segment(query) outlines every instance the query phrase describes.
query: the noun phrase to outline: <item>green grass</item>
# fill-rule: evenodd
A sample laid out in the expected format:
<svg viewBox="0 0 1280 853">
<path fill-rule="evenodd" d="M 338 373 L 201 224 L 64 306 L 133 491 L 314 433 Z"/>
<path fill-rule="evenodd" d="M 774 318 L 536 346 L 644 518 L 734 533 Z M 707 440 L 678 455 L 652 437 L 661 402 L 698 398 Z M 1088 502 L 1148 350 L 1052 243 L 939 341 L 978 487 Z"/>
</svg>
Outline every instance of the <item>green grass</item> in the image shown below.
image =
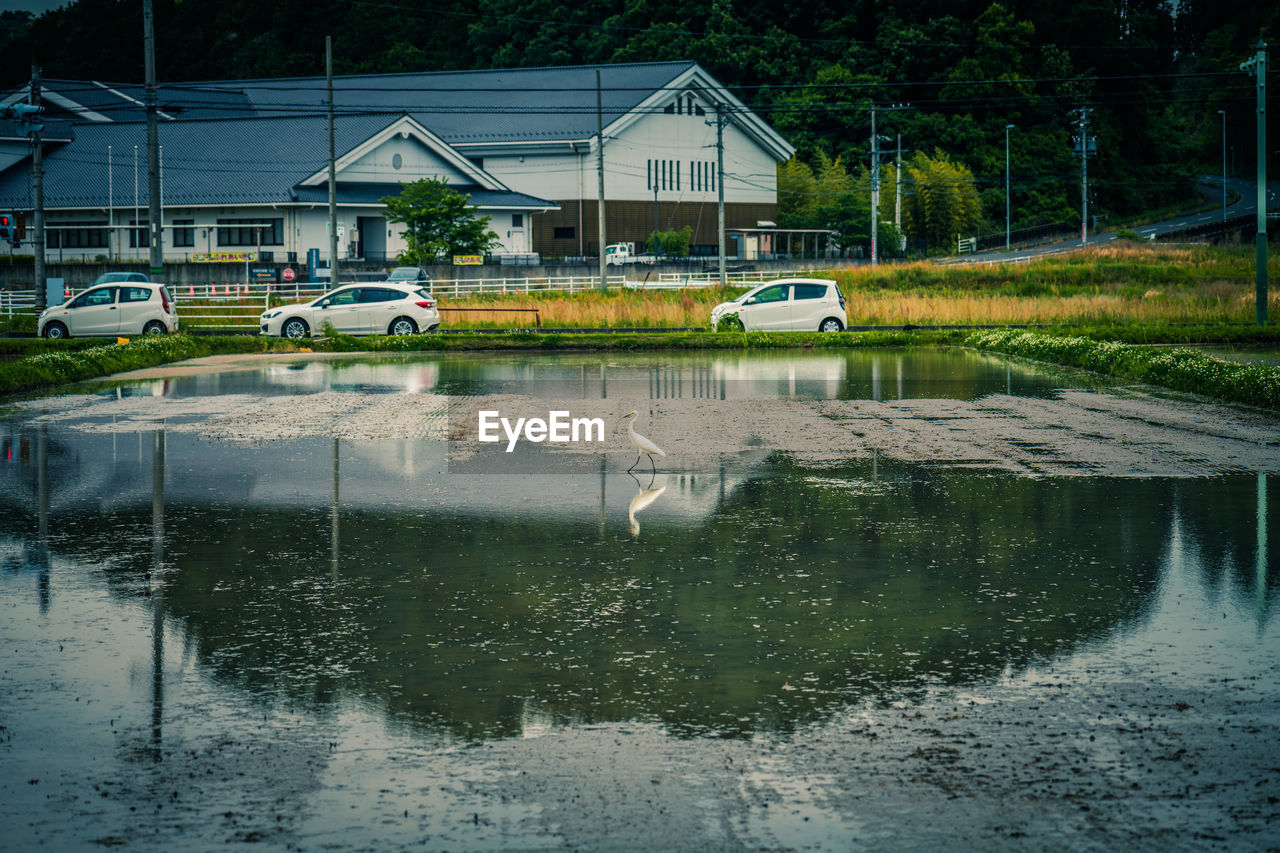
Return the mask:
<svg viewBox="0 0 1280 853">
<path fill-rule="evenodd" d="M 92 342 L 0 339 L 0 395 L 47 390 L 84 380 L 209 355 L 267 352 L 362 352 L 385 353 L 486 351 L 560 351 L 649 352 L 680 350 L 731 350 L 842 349 L 872 347 L 967 346 L 1096 371 L 1112 376 L 1241 403 L 1280 409 L 1280 368 L 1224 362 L 1191 349 L 1155 349 L 1146 345 L 1191 343 L 1280 344 L 1280 326 L 1107 326 L 1094 328 L 1021 331 L 911 330 L 837 334 L 734 332 L 730 333 L 610 334 L 473 333 L 359 338 L 341 334 L 299 342 L 247 336 L 199 337 L 184 335 L 143 337 L 126 344 Z"/>
<path fill-rule="evenodd" d="M 1010 330 L 994 330 L 968 334 L 965 344 L 973 347 L 1063 365 L 1077 367 L 1123 379 L 1161 386 L 1174 390 L 1214 397 L 1223 400 L 1280 410 L 1280 368 L 1265 365 L 1243 364 L 1219 360 L 1196 350 L 1184 349 L 1157 349 L 1112 341 L 1100 341 L 1086 336 L 1060 336 Z"/>
</svg>

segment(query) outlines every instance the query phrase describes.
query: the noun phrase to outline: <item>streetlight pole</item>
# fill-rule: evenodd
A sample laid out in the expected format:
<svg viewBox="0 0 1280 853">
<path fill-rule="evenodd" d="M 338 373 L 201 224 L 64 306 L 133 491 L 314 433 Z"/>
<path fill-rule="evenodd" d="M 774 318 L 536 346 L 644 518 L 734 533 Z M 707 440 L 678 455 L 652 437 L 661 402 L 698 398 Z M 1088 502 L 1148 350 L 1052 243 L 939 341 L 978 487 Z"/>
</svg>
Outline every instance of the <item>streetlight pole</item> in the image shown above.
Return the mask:
<svg viewBox="0 0 1280 853">
<path fill-rule="evenodd" d="M 1227 152 L 1226 139 L 1226 110 L 1218 110 L 1217 112 L 1222 118 L 1222 220 L 1225 224 L 1227 217 L 1227 171 L 1226 156 Z"/>
<path fill-rule="evenodd" d="M 1010 140 L 1009 131 L 1015 127 L 1014 123 L 1005 125 L 1006 147 L 1006 252 L 1010 251 L 1011 247 L 1011 217 L 1010 172 Z"/>
</svg>

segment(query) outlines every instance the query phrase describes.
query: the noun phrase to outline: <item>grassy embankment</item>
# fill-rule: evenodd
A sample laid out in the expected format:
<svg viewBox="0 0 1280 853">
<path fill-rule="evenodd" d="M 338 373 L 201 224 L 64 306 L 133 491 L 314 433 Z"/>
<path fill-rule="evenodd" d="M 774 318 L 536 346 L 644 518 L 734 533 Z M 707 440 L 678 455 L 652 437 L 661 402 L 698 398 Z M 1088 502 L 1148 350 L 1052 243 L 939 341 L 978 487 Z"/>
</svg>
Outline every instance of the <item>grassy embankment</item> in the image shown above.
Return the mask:
<svg viewBox="0 0 1280 853">
<path fill-rule="evenodd" d="M 853 326 L 1014 324 L 1087 325 L 1248 323 L 1254 321 L 1254 249 L 1123 244 L 1020 264 L 948 266 L 925 262 L 845 269 L 832 274 L 847 298 L 848 323 Z M 707 327 L 712 306 L 745 290 L 710 288 L 677 291 L 637 291 L 571 294 L 543 293 L 473 296 L 441 299 L 442 308 L 537 308 L 544 328 L 660 327 L 665 328 Z M 531 323 L 524 315 L 467 314 L 446 312 L 445 325 L 452 328 L 509 328 Z M 1269 311 L 1280 317 L 1280 287 L 1272 290 Z M 1272 256 L 1272 277 L 1280 276 L 1280 258 Z"/>
</svg>

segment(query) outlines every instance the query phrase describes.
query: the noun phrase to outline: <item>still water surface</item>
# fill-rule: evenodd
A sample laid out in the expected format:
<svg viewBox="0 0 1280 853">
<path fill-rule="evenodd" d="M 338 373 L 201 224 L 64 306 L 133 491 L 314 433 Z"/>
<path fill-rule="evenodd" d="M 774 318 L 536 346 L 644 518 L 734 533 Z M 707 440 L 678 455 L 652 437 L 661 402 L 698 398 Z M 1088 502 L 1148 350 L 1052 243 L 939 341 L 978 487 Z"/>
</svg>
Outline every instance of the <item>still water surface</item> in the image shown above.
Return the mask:
<svg viewBox="0 0 1280 853">
<path fill-rule="evenodd" d="M 440 442 L 304 439 L 234 447 L 156 428 L 134 434 L 96 434 L 25 423 L 17 414 L 4 423 L 0 606 L 44 623 L 91 595 L 98 615 L 121 619 L 152 639 L 151 661 L 106 647 L 85 652 L 103 668 L 152 666 L 153 713 L 162 717 L 166 655 L 179 646 L 181 666 L 200 674 L 215 700 L 325 714 L 349 707 L 369 708 L 425 737 L 470 740 L 517 736 L 532 728 L 609 721 L 650 721 L 680 735 L 744 736 L 789 731 L 847 707 L 907 700 L 939 686 L 990 684 L 1033 665 L 1069 659 L 1176 616 L 1159 604 L 1174 576 L 1230 623 L 1232 642 L 1204 649 L 1196 632 L 1174 633 L 1169 655 L 1225 672 L 1255 666 L 1248 655 L 1274 644 L 1278 576 L 1266 545 L 1278 485 L 1261 474 L 1193 479 L 1022 478 L 983 471 L 872 460 L 807 470 L 783 453 L 704 471 L 636 478 L 621 472 L 516 477 L 450 475 Z M 303 394 L 320 391 L 492 393 L 534 384 L 593 397 L 618 393 L 868 397 L 1042 395 L 1080 380 L 970 353 L 908 353 L 731 357 L 539 358 L 484 357 L 313 362 L 126 385 L 103 394 Z M 23 650 L 32 661 L 55 653 L 46 645 Z"/>
</svg>

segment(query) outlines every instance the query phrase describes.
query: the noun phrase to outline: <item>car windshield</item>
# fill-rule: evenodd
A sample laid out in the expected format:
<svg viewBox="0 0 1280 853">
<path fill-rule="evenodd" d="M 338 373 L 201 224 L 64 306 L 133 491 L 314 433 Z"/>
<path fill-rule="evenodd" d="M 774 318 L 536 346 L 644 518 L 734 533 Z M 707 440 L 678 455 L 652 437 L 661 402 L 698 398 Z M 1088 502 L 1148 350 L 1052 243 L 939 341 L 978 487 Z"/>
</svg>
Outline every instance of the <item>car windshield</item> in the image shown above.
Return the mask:
<svg viewBox="0 0 1280 853">
<path fill-rule="evenodd" d="M 414 281 L 426 278 L 425 273 L 416 268 L 395 268 L 387 278 L 388 281 L 397 281 L 401 280 Z"/>
<path fill-rule="evenodd" d="M 419 288 L 414 291 L 416 295 L 425 298 L 432 298 L 432 294 L 428 289 L 424 288 Z"/>
</svg>

